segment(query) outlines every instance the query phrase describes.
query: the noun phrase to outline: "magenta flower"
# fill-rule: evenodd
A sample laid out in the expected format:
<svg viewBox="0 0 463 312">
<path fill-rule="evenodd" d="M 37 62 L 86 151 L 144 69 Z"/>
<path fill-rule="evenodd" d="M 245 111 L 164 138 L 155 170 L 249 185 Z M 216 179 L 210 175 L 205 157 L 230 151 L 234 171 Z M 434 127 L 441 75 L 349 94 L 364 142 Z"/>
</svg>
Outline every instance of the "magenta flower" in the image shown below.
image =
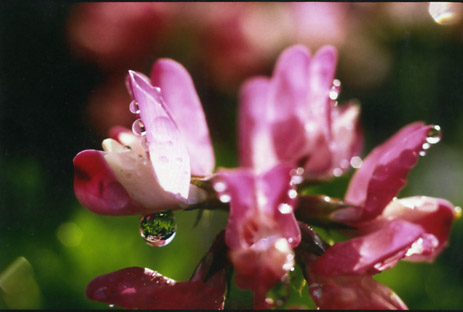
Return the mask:
<svg viewBox="0 0 463 312">
<path fill-rule="evenodd" d="M 447 244 L 451 224 L 455 216 L 453 205 L 446 200 L 421 196 L 412 197 L 399 200 L 394 198 L 405 184 L 408 173 L 416 163 L 421 152 L 439 139 L 438 128 L 417 122 L 405 127 L 387 141 L 373 150 L 365 160 L 362 167 L 357 171 L 351 181 L 344 201 L 356 207 L 341 209 L 333 214 L 334 219 L 345 223 L 353 227 L 352 233 L 359 237 L 348 241 L 335 244 L 324 253 L 314 266 L 314 270 L 325 276 L 334 276 L 344 274 L 373 274 L 394 266 L 400 259 L 433 261 Z"/>
<path fill-rule="evenodd" d="M 253 290 L 255 294 L 254 301 L 254 307 L 259 308 L 266 307 L 265 300 L 267 291 L 283 278 L 294 267 L 294 255 L 292 249 L 300 243 L 300 232 L 292 208 L 292 200 L 288 194 L 290 187 L 290 167 L 280 166 L 258 175 L 247 169 L 225 170 L 218 173 L 214 179 L 214 187 L 218 192 L 222 201 L 230 201 L 230 212 L 226 232 L 226 242 L 230 249 L 229 257 L 236 271 L 236 283 L 240 288 Z"/>
<path fill-rule="evenodd" d="M 301 45 L 296 45 L 285 50 L 278 59 L 272 78 L 256 77 L 245 82 L 241 89 L 240 98 L 239 137 L 239 153 L 241 166 L 253 168 L 259 172 L 267 170 L 280 163 L 287 163 L 294 167 L 301 166 L 304 170 L 304 176 L 308 178 L 320 177 L 339 176 L 347 169 L 352 158 L 360 153 L 363 139 L 359 125 L 359 107 L 353 103 L 338 107 L 336 100 L 340 85 L 339 80 L 334 80 L 337 54 L 335 48 L 328 46 L 322 47 L 311 59 L 309 50 Z"/>
<path fill-rule="evenodd" d="M 131 112 L 140 115 L 140 119 L 134 122 L 133 130 L 137 135 L 119 128 L 112 131 L 112 138 L 103 141 L 103 151 L 87 150 L 80 152 L 74 159 L 75 177 L 74 182 L 76 195 L 81 204 L 96 213 L 107 215 L 147 214 L 167 209 L 178 209 L 187 204 L 195 203 L 206 195 L 198 188 L 190 184 L 191 175 L 200 176 L 207 176 L 211 174 L 214 166 L 214 157 L 205 117 L 191 78 L 185 69 L 173 60 L 161 59 L 154 64 L 151 75 L 151 80 L 139 73 L 130 70 L 127 80 L 128 89 L 132 97 Z"/>
</svg>

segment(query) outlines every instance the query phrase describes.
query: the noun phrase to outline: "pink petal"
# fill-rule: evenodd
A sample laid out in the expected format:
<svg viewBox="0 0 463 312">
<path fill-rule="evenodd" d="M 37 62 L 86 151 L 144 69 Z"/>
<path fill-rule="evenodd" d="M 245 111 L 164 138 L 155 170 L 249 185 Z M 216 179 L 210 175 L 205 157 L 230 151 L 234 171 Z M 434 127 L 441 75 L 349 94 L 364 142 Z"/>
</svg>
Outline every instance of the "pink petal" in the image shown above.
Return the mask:
<svg viewBox="0 0 463 312">
<path fill-rule="evenodd" d="M 403 302 L 393 291 L 384 285 L 374 280 L 371 276 L 367 275 L 351 276 L 353 275 L 340 276 L 332 278 L 325 278 L 311 273 L 311 280 L 309 284 L 309 292 L 318 308 L 323 310 L 327 309 L 344 310 L 406 310 L 407 306 Z"/>
<path fill-rule="evenodd" d="M 443 199 L 420 196 L 416 196 L 393 201 L 389 204 L 383 212 L 381 219 L 398 219 L 405 220 L 414 224 L 421 226 L 426 235 L 420 240 L 414 244 L 407 254 L 406 260 L 433 262 L 436 256 L 440 254 L 447 245 L 452 223 L 455 218 L 454 206 L 449 202 Z"/>
<path fill-rule="evenodd" d="M 387 141 L 373 150 L 364 161 L 362 167 L 356 172 L 351 181 L 344 201 L 357 206 L 364 207 L 361 216 L 361 220 L 367 220 L 372 219 L 381 213 L 386 206 L 406 183 L 406 179 L 409 171 L 417 162 L 423 143 L 426 143 L 426 139 L 432 126 L 427 126 L 420 122 L 416 122 L 405 127 Z"/>
<path fill-rule="evenodd" d="M 239 120 L 238 131 L 240 164 L 244 167 L 253 168 L 258 172 L 262 172 L 276 165 L 279 161 L 275 153 L 271 133 L 271 122 L 269 108 L 269 100 L 270 84 L 268 79 L 264 77 L 256 77 L 246 81 L 242 86 L 240 90 L 240 97 Z"/>
<path fill-rule="evenodd" d="M 113 171 L 104 158 L 105 153 L 100 151 L 92 150 L 85 150 L 76 155 L 73 161 L 74 165 L 74 189 L 77 198 L 82 205 L 95 213 L 105 215 L 128 215 L 149 213 L 145 208 L 132 200 L 126 190 L 117 179 Z"/>
<path fill-rule="evenodd" d="M 360 127 L 360 109 L 358 105 L 354 104 L 349 104 L 339 107 L 333 107 L 331 121 L 332 119 L 332 141 L 330 147 L 332 157 L 331 172 L 327 173 L 330 175 L 339 175 L 350 168 L 351 164 L 350 163 L 352 157 L 360 155 L 363 144 L 363 134 Z M 334 170 L 338 170 L 338 172 L 334 172 Z"/>
<path fill-rule="evenodd" d="M 190 160 L 189 155 L 181 134 L 176 125 L 167 111 L 160 94 L 159 90 L 152 86 L 148 80 L 143 75 L 133 71 L 129 71 L 131 91 L 134 98 L 138 103 L 140 111 L 140 116 L 146 130 L 146 137 L 150 155 L 150 159 L 159 183 L 166 191 L 176 195 L 183 199 L 187 199 L 189 190 L 190 178 Z"/>
<path fill-rule="evenodd" d="M 93 300 L 104 302 L 126 308 L 131 309 L 223 309 L 224 303 L 224 293 L 225 287 L 212 287 L 205 283 L 199 281 L 191 282 L 180 282 L 178 283 L 171 279 L 167 278 L 156 272 L 148 269 L 137 267 L 130 267 L 111 273 L 99 276 L 89 283 L 86 292 L 87 297 Z"/>
<path fill-rule="evenodd" d="M 180 132 L 183 137 L 190 156 L 191 168 L 192 175 L 205 176 L 212 174 L 215 165 L 214 154 L 204 113 L 192 80 L 189 74 L 182 65 L 170 59 L 159 59 L 152 68 L 151 77 L 152 84 L 161 88 L 161 93 L 171 114 L 177 125 Z"/>
<path fill-rule="evenodd" d="M 310 53 L 305 46 L 299 45 L 295 45 L 282 52 L 276 64 L 271 82 L 270 97 L 267 108 L 270 120 L 272 120 L 271 127 L 274 148 L 279 160 L 295 164 L 307 151 L 306 137 L 304 126 L 304 118 L 300 117 L 307 114 L 307 109 L 308 103 L 307 92 L 309 84 L 309 75 Z"/>
<path fill-rule="evenodd" d="M 344 242 L 336 243 L 318 258 L 312 268 L 315 273 L 327 277 L 332 277 L 341 275 L 356 274 L 374 274 L 394 266 L 406 253 L 413 243 L 417 241 L 423 234 L 423 230 L 420 226 L 401 220 L 396 220 L 387 224 L 376 232 Z"/>
</svg>

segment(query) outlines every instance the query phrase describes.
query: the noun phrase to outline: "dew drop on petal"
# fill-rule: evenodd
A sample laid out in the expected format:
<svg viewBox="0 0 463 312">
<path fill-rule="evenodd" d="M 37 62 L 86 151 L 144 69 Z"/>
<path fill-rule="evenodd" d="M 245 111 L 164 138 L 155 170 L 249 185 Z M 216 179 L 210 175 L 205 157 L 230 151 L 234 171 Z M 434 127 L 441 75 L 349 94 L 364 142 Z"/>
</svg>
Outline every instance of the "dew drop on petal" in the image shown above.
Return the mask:
<svg viewBox="0 0 463 312">
<path fill-rule="evenodd" d="M 221 193 L 219 192 L 223 192 L 226 191 L 227 187 L 225 183 L 223 182 L 216 182 L 213 186 L 213 187 L 215 191 Z"/>
<path fill-rule="evenodd" d="M 175 237 L 177 225 L 176 226 L 175 218 L 173 212 L 169 210 L 166 210 L 161 212 L 148 215 L 141 218 L 140 223 L 140 234 L 147 244 L 154 247 L 161 247 L 166 245 L 170 243 L 173 239 Z"/>
<path fill-rule="evenodd" d="M 362 159 L 358 156 L 355 156 L 351 158 L 350 163 L 350 164 L 353 168 L 357 169 L 361 167 L 363 163 Z"/>
<path fill-rule="evenodd" d="M 229 194 L 222 194 L 219 196 L 219 200 L 223 203 L 227 203 L 230 202 L 231 198 Z"/>
<path fill-rule="evenodd" d="M 427 143 L 431 144 L 435 144 L 439 142 L 441 139 L 441 129 L 439 125 L 434 125 L 430 131 L 428 132 L 428 136 L 426 139 Z"/>
<path fill-rule="evenodd" d="M 423 143 L 422 148 L 423 150 L 427 150 L 432 146 L 428 143 Z"/>
<path fill-rule="evenodd" d="M 290 189 L 288 192 L 288 196 L 292 199 L 296 198 L 297 196 L 297 191 L 294 189 Z"/>
<path fill-rule="evenodd" d="M 419 154 L 419 156 L 423 156 L 422 157 L 426 156 L 426 152 L 424 151 L 420 151 Z"/>
<path fill-rule="evenodd" d="M 333 171 L 333 175 L 336 177 L 338 177 L 342 175 L 343 171 L 341 168 L 335 168 Z"/>
<path fill-rule="evenodd" d="M 288 214 L 292 212 L 293 211 L 292 207 L 289 204 L 283 203 L 278 206 L 278 208 L 279 212 L 283 214 Z"/>
<path fill-rule="evenodd" d="M 130 112 L 134 114 L 139 114 L 140 112 L 139 105 L 137 101 L 136 100 L 132 100 L 129 106 L 129 108 Z"/>
<path fill-rule="evenodd" d="M 137 120 L 133 122 L 132 126 L 132 130 L 134 134 L 141 136 L 145 135 L 146 133 L 146 129 L 144 124 L 142 120 L 141 119 L 137 119 Z"/>
</svg>

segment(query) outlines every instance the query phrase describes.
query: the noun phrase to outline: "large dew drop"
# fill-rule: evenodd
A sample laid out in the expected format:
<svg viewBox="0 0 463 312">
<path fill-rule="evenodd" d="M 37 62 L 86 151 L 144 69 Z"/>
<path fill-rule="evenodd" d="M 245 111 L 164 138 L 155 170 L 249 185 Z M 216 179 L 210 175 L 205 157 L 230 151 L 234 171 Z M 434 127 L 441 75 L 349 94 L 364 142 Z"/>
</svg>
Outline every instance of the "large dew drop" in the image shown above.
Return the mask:
<svg viewBox="0 0 463 312">
<path fill-rule="evenodd" d="M 140 233 L 141 237 L 145 240 L 148 245 L 155 247 L 160 247 L 165 246 L 171 242 L 175 236 L 177 228 L 174 215 L 171 210 L 166 210 L 161 212 L 148 215 L 141 218 L 140 223 Z"/>
</svg>

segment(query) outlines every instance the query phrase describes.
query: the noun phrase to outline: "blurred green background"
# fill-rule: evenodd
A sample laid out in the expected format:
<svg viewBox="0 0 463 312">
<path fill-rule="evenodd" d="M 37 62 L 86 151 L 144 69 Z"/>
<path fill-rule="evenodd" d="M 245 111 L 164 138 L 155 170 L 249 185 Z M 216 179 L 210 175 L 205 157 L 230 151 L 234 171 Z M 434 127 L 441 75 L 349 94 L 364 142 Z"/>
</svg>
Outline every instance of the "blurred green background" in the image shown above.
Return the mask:
<svg viewBox="0 0 463 312">
<path fill-rule="evenodd" d="M 84 294 L 87 283 L 98 275 L 131 266 L 148 267 L 176 280 L 187 280 L 217 233 L 225 227 L 227 214 L 223 212 L 206 213 L 197 227 L 193 227 L 197 212 L 176 212 L 178 227 L 177 236 L 171 244 L 162 248 L 149 247 L 138 235 L 139 217 L 107 217 L 94 214 L 82 207 L 74 197 L 72 159 L 79 151 L 90 148 L 99 149 L 103 136 L 88 119 L 86 108 L 88 100 L 105 78 L 104 71 L 93 63 L 80 57 L 69 46 L 67 21 L 78 4 L 47 1 L 33 2 L 2 1 L 0 7 L 0 308 L 27 308 L 68 309 L 107 308 L 104 304 L 89 301 Z M 445 198 L 460 207 L 463 202 L 463 23 L 451 26 L 435 24 L 429 16 L 429 22 L 396 24 L 393 18 L 378 18 L 381 14 L 353 7 L 348 10 L 358 10 L 362 28 L 356 35 L 371 41 L 379 52 L 366 55 L 349 49 L 350 33 L 339 50 L 339 64 L 337 76 L 343 84 L 341 100 L 356 99 L 361 103 L 363 124 L 366 140 L 364 155 L 403 126 L 417 120 L 440 125 L 443 131 L 443 139 L 422 158 L 410 174 L 409 183 L 399 196 L 425 195 Z M 463 309 L 463 225 L 460 218 L 454 223 L 449 246 L 434 264 L 420 263 L 401 263 L 392 269 L 377 275 L 377 279 L 395 291 L 411 309 Z M 191 72 L 206 113 L 215 149 L 217 166 L 232 167 L 237 165 L 236 146 L 237 88 L 241 80 L 227 88 L 215 86 L 215 79 L 204 71 L 201 64 L 207 62 L 197 45 L 193 57 L 186 48 L 188 36 L 178 30 L 169 37 L 165 47 L 150 54 L 143 69 L 148 74 L 151 62 L 159 57 L 172 57 L 182 63 Z M 375 56 L 387 55 L 388 67 L 382 80 L 366 87 L 362 83 L 375 60 Z M 352 173 L 316 190 L 322 193 L 342 198 Z M 247 307 L 251 299 L 248 292 L 233 289 L 231 308 Z M 281 47 L 272 52 L 263 66 L 254 72 L 269 75 Z M 310 306 L 306 286 L 302 298 L 290 297 L 293 305 Z M 357 63 L 368 57 L 373 63 Z M 410 11 L 410 19 L 417 12 Z"/>
</svg>

